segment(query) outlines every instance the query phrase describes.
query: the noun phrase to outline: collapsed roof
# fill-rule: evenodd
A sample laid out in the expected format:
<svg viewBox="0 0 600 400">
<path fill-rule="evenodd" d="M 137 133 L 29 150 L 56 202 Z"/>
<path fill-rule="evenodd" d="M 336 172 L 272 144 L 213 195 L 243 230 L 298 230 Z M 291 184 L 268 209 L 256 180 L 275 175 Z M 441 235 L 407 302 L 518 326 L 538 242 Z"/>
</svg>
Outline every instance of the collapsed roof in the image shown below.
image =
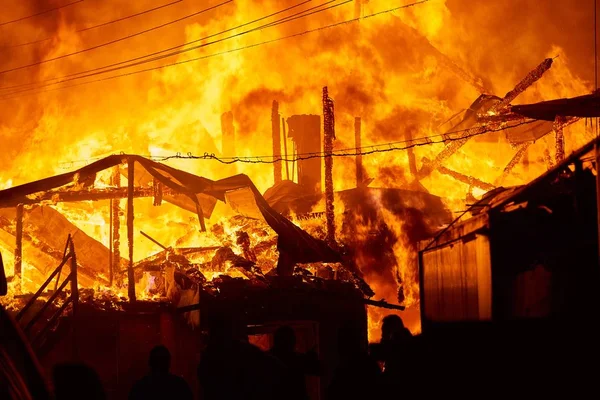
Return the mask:
<svg viewBox="0 0 600 400">
<path fill-rule="evenodd" d="M 112 155 L 85 166 L 75 171 L 54 176 L 0 191 L 0 208 L 14 207 L 20 204 L 37 204 L 45 202 L 96 200 L 127 197 L 127 188 L 92 188 L 97 173 L 122 164 L 134 163 L 134 197 L 152 196 L 152 180 L 169 189 L 164 195 L 164 200 L 189 211 L 201 210 L 204 217 L 210 217 L 217 200 L 227 203 L 239 213 L 250 218 L 263 219 L 278 235 L 278 250 L 286 255 L 285 259 L 292 263 L 342 262 L 339 253 L 332 249 L 323 241 L 313 237 L 273 209 L 263 197 L 248 176 L 241 174 L 218 180 L 212 180 L 170 167 L 137 155 Z"/>
</svg>

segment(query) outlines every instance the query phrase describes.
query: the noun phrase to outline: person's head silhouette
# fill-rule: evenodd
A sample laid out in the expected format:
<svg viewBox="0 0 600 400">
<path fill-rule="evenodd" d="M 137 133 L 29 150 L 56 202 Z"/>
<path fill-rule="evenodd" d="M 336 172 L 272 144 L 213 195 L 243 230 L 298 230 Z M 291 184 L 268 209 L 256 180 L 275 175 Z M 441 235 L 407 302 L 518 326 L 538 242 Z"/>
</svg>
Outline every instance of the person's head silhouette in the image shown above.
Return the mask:
<svg viewBox="0 0 600 400">
<path fill-rule="evenodd" d="M 102 400 L 106 398 L 102 384 L 98 375 L 94 369 L 86 365 L 78 363 L 65 363 L 54 366 L 52 376 L 54 385 L 55 397 L 56 400 L 74 400 L 83 398 L 93 400 Z"/>
<path fill-rule="evenodd" d="M 284 352 L 292 352 L 295 350 L 296 342 L 296 338 L 294 330 L 289 326 L 281 326 L 275 331 L 273 340 L 274 342 L 274 349 Z"/>
<path fill-rule="evenodd" d="M 168 374 L 170 370 L 171 355 L 168 349 L 165 346 L 159 345 L 153 348 L 150 353 L 149 360 L 149 366 L 153 374 L 157 375 L 161 375 Z"/>
<path fill-rule="evenodd" d="M 397 337 L 406 329 L 402 320 L 399 316 L 392 314 L 383 318 L 381 330 L 382 332 L 382 340 L 389 340 L 393 339 Z"/>
</svg>

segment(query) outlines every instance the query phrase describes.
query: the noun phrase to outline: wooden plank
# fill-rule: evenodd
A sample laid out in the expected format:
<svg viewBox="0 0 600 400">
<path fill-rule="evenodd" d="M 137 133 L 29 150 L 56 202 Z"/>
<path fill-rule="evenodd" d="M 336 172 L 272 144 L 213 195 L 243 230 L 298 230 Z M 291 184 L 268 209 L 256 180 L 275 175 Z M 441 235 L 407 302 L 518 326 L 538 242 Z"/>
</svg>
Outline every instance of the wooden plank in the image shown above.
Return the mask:
<svg viewBox="0 0 600 400">
<path fill-rule="evenodd" d="M 74 191 L 53 191 L 41 192 L 26 198 L 19 198 L 10 200 L 2 203 L 2 208 L 14 207 L 20 204 L 29 205 L 47 202 L 57 203 L 62 202 L 97 201 L 101 200 L 120 199 L 128 197 L 128 188 L 105 188 L 99 189 L 87 188 Z M 154 193 L 152 188 L 133 187 L 133 198 L 146 197 L 153 197 Z M 163 194 L 176 194 L 170 189 L 164 187 Z"/>
<path fill-rule="evenodd" d="M 16 240 L 14 258 L 14 274 L 17 276 L 21 276 L 22 268 L 22 252 L 23 230 L 23 204 L 19 204 L 16 209 Z"/>
<path fill-rule="evenodd" d="M 120 259 L 121 261 L 120 252 L 120 199 L 111 199 L 110 212 L 110 223 L 111 227 L 110 240 L 111 240 L 110 247 L 110 256 L 111 258 L 110 267 L 109 286 L 113 285 L 115 271 L 120 271 Z M 121 178 L 119 165 L 113 168 L 112 183 L 116 188 L 119 188 L 121 184 Z"/>
<path fill-rule="evenodd" d="M 437 243 L 434 243 L 425 251 L 428 252 L 457 240 L 461 239 L 471 234 L 484 230 L 489 227 L 489 217 L 487 213 L 483 213 L 473 217 L 472 217 L 462 222 L 458 223 L 453 226 L 446 232 L 438 238 Z M 419 242 L 419 251 L 423 251 L 434 238 L 430 238 Z"/>
<path fill-rule="evenodd" d="M 128 186 L 127 209 L 127 228 L 129 257 L 128 272 L 128 291 L 129 301 L 132 303 L 136 301 L 135 284 L 133 265 L 133 256 L 134 250 L 133 246 L 134 234 L 133 226 L 134 218 L 134 209 L 133 205 L 134 195 L 134 162 L 132 158 L 128 158 Z"/>
</svg>

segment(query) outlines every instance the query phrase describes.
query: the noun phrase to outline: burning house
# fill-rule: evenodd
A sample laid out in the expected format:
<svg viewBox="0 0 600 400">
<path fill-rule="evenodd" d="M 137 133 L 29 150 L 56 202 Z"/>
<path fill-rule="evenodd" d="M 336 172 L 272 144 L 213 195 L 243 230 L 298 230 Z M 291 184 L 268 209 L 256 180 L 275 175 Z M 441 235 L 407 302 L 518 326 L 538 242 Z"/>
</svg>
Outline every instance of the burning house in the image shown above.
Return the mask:
<svg viewBox="0 0 600 400">
<path fill-rule="evenodd" d="M 423 331 L 447 322 L 489 321 L 504 323 L 526 319 L 549 319 L 581 322 L 594 313 L 599 305 L 595 292 L 600 280 L 598 265 L 597 166 L 597 148 L 600 142 L 596 139 L 575 152 L 556 166 L 527 185 L 496 189 L 488 193 L 470 207 L 471 218 L 452 224 L 431 239 L 421 242 L 419 255 L 421 312 Z"/>
<path fill-rule="evenodd" d="M 143 371 L 143 365 L 122 365 L 133 360 L 141 360 L 152 345 L 161 342 L 181 351 L 181 356 L 175 351 L 175 361 L 195 347 L 199 355 L 202 341 L 198 333 L 209 329 L 212 315 L 227 315 L 248 327 L 251 341 L 266 349 L 271 345 L 273 330 L 282 324 L 295 326 L 303 346 L 320 348 L 325 367 L 323 378 L 327 382 L 336 362 L 335 339 L 340 325 L 351 320 L 361 328 L 365 346 L 367 338 L 366 304 L 391 308 L 395 306 L 370 299 L 375 294 L 365 282 L 352 260 L 306 232 L 273 209 L 245 175 L 213 181 L 138 156 L 118 155 L 105 158 L 75 171 L 0 191 L 3 242 L 5 247 L 15 242 L 15 255 L 11 307 L 18 312 L 17 319 L 22 323 L 46 366 L 69 359 L 75 354 L 95 354 L 97 367 L 108 388 L 117 392 L 127 390 L 131 382 L 122 377 L 114 381 L 110 371 L 128 369 L 133 373 Z M 196 235 L 211 235 L 221 243 L 210 246 L 165 246 L 136 227 L 145 220 L 134 209 L 149 198 L 155 208 L 166 202 L 196 214 Z M 108 248 L 76 227 L 55 208 L 58 203 L 92 201 L 97 205 L 106 204 L 110 220 L 110 240 Z M 235 228 L 228 232 L 214 224 L 208 233 L 205 219 L 212 215 L 217 201 L 225 202 L 237 212 Z M 163 250 L 134 262 L 134 242 L 138 234 Z M 100 329 L 105 333 L 106 343 L 94 343 L 112 350 L 99 356 L 84 337 Z M 197 359 L 184 358 L 188 364 L 174 364 L 181 373 L 193 380 Z M 127 242 L 127 257 L 120 257 L 121 242 Z M 126 199 L 125 213 L 120 208 L 120 199 Z M 123 224 L 126 229 L 126 239 L 120 237 Z M 27 294 L 33 281 L 39 286 Z M 318 381 L 310 389 L 318 394 Z"/>
</svg>

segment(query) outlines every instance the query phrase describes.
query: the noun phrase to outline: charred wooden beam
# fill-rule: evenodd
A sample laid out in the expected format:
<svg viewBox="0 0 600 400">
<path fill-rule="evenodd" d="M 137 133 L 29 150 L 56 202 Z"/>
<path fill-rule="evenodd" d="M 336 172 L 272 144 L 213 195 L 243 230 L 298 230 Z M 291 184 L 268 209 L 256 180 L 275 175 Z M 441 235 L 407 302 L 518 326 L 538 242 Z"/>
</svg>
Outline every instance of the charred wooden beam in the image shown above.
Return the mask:
<svg viewBox="0 0 600 400">
<path fill-rule="evenodd" d="M 480 126 L 473 127 L 462 132 L 457 139 L 447 144 L 446 148 L 439 153 L 435 159 L 424 165 L 419 172 L 419 179 L 423 179 L 436 169 L 447 159 L 459 150 L 471 137 L 476 136 L 490 130 L 498 128 L 505 121 L 499 121 Z M 490 108 L 489 114 L 501 114 L 506 113 L 506 109 L 512 100 L 541 78 L 546 71 L 551 67 L 553 60 L 550 58 L 546 59 L 534 69 L 524 78 L 496 104 Z"/>
<path fill-rule="evenodd" d="M 5 208 L 16 206 L 19 204 L 30 205 L 45 202 L 59 203 L 60 202 L 95 201 L 103 200 L 118 199 L 128 198 L 129 193 L 129 189 L 125 187 L 121 188 L 84 189 L 73 191 L 52 191 L 42 192 L 30 198 L 20 198 L 5 202 L 2 207 Z M 147 197 L 154 197 L 154 189 L 150 187 L 146 188 L 138 187 L 134 187 L 132 195 L 134 198 Z M 166 189 L 162 191 L 165 194 L 174 195 L 176 192 L 170 189 Z"/>
<path fill-rule="evenodd" d="M 498 179 L 498 184 L 501 185 L 502 183 L 518 163 L 519 163 L 526 153 L 531 143 L 524 143 L 519 146 L 519 148 L 513 157 L 509 162 L 504 169 L 502 175 Z"/>
<path fill-rule="evenodd" d="M 368 299 L 364 299 L 363 302 L 368 305 L 382 308 L 398 310 L 403 311 L 405 310 L 405 306 L 393 304 L 388 303 L 382 300 L 381 301 L 377 301 Z"/>
<path fill-rule="evenodd" d="M 600 245 L 600 170 L 599 172 L 600 164 L 600 146 L 597 140 L 594 146 L 594 152 L 596 171 L 596 199 L 597 205 L 596 212 L 597 210 L 598 233 L 598 240 Z M 598 122 L 596 119 L 596 131 L 598 131 Z M 600 262 L 600 246 L 598 247 L 599 253 L 599 264 Z"/>
<path fill-rule="evenodd" d="M 557 116 L 555 120 L 553 125 L 553 129 L 555 136 L 556 149 L 555 156 L 555 160 L 557 164 L 563 161 L 565 154 L 565 150 L 564 148 L 565 144 L 564 133 L 563 129 L 567 120 L 563 117 Z"/>
<path fill-rule="evenodd" d="M 282 171 L 280 157 L 281 159 L 281 150 L 280 127 L 279 123 L 280 119 L 278 103 L 275 99 L 272 104 L 271 116 L 272 130 L 272 135 L 273 157 L 274 161 L 273 165 L 274 169 L 274 184 L 280 183 L 282 179 Z"/>
<path fill-rule="evenodd" d="M 43 266 L 55 265 L 61 261 L 64 255 L 62 250 L 58 250 L 49 246 L 34 238 L 25 231 L 23 231 L 23 247 L 27 254 L 41 263 L 31 263 L 40 273 L 45 275 L 48 271 L 38 265 L 45 265 Z M 78 269 L 86 279 L 84 285 L 89 286 L 94 282 L 100 282 L 104 284 L 110 283 L 90 269 L 78 263 Z M 0 217 L 0 229 L 8 235 L 16 236 L 16 228 L 11 222 L 3 217 Z"/>
<path fill-rule="evenodd" d="M 199 221 L 201 229 L 201 232 L 206 232 L 206 227 L 203 213 L 199 203 L 196 203 L 196 211 Z"/>
<path fill-rule="evenodd" d="M 290 179 L 289 168 L 288 158 L 287 143 L 287 139 L 285 125 L 285 120 L 282 116 L 281 120 L 282 134 L 283 145 L 284 149 L 284 154 L 285 162 L 284 160 L 285 165 L 286 175 L 286 179 L 288 180 Z"/>
<path fill-rule="evenodd" d="M 527 76 L 520 81 L 514 88 L 505 95 L 501 102 L 497 104 L 494 108 L 494 110 L 499 110 L 507 106 L 520 94 L 540 79 L 546 71 L 548 71 L 552 65 L 554 59 L 550 58 L 547 58 L 535 68 L 529 72 Z"/>
<path fill-rule="evenodd" d="M 552 170 L 550 169 L 554 168 L 554 162 L 551 156 L 548 148 L 545 148 L 544 151 L 543 156 L 545 164 L 546 164 L 547 170 Z"/>
<path fill-rule="evenodd" d="M 120 218 L 121 212 L 120 203 L 120 199 L 110 199 L 110 223 L 111 227 L 110 244 L 110 255 L 111 259 L 110 268 L 109 285 L 112 286 L 114 278 L 115 272 L 119 270 L 121 257 L 120 256 Z M 119 188 L 121 184 L 120 166 L 116 166 L 113 170 L 111 180 L 113 185 L 117 188 Z"/>
<path fill-rule="evenodd" d="M 467 184 L 472 187 L 476 187 L 488 191 L 495 189 L 496 187 L 493 185 L 483 181 L 477 178 L 460 173 L 449 169 L 441 165 L 437 170 L 441 173 L 450 176 L 459 181 Z"/>
<path fill-rule="evenodd" d="M 159 206 L 162 204 L 163 196 L 163 184 L 154 178 L 153 179 L 153 186 L 152 184 L 153 190 L 153 205 L 155 206 Z"/>
<path fill-rule="evenodd" d="M 330 246 L 335 246 L 335 226 L 334 203 L 334 193 L 332 173 L 333 161 L 332 153 L 333 151 L 333 141 L 335 138 L 335 131 L 334 108 L 333 101 L 329 98 L 327 87 L 323 87 L 323 103 L 324 125 L 324 142 L 325 164 L 325 189 L 326 211 L 327 241 Z"/>
<path fill-rule="evenodd" d="M 16 209 L 16 241 L 14 257 L 14 274 L 21 277 L 22 269 L 22 255 L 23 233 L 23 226 L 24 208 L 23 204 L 19 204 Z"/>
<path fill-rule="evenodd" d="M 134 218 L 134 207 L 133 203 L 134 197 L 134 162 L 133 158 L 128 158 L 128 187 L 127 194 L 128 192 L 127 201 L 127 226 L 129 258 L 128 271 L 128 292 L 129 302 L 136 302 L 135 283 L 133 265 L 134 241 L 134 232 L 133 228 Z"/>
<path fill-rule="evenodd" d="M 74 243 L 69 235 L 69 251 L 71 256 L 70 263 L 70 274 L 71 284 L 70 284 L 72 303 L 72 311 L 74 317 L 76 315 L 79 301 L 78 282 L 78 268 L 75 250 Z"/>
<path fill-rule="evenodd" d="M 168 250 L 168 248 L 144 232 L 142 231 L 140 231 L 140 234 L 148 239 L 160 247 L 165 250 Z"/>
<path fill-rule="evenodd" d="M 356 169 L 356 187 L 360 187 L 362 184 L 364 179 L 363 175 L 362 154 L 360 154 L 362 145 L 361 128 L 361 117 L 355 117 L 355 122 L 354 126 L 355 130 L 355 149 L 356 157 L 355 155 Z"/>
<path fill-rule="evenodd" d="M 497 124 L 507 122 L 515 122 L 513 121 L 522 122 L 528 121 L 532 119 L 530 119 L 521 115 L 511 112 L 505 112 L 501 113 L 486 113 L 477 115 L 477 122 L 483 124 Z"/>
</svg>

